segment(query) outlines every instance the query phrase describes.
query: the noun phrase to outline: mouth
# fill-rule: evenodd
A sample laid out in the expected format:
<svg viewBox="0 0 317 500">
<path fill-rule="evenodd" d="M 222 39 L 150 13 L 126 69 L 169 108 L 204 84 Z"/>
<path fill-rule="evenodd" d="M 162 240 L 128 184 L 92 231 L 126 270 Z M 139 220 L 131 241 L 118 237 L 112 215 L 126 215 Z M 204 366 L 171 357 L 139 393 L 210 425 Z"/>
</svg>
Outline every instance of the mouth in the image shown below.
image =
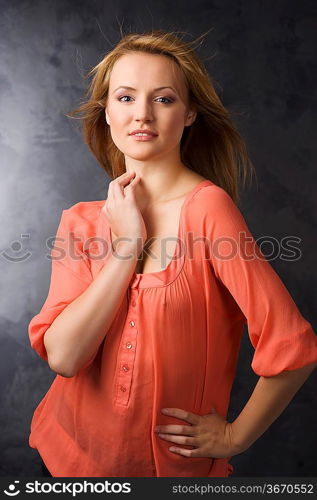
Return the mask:
<svg viewBox="0 0 317 500">
<path fill-rule="evenodd" d="M 139 133 L 137 134 L 129 134 L 131 135 L 129 136 L 138 141 L 144 142 L 145 141 L 150 141 L 155 139 L 159 136 L 155 135 L 145 134 L 146 133 L 139 134 Z"/>
</svg>

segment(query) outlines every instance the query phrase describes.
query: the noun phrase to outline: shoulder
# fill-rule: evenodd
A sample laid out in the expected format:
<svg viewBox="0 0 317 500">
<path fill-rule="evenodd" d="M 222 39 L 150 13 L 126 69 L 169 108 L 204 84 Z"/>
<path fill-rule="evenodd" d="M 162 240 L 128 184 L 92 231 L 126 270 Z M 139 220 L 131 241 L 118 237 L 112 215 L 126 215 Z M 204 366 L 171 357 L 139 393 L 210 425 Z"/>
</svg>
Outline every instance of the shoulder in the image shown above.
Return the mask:
<svg viewBox="0 0 317 500">
<path fill-rule="evenodd" d="M 92 201 L 81 201 L 76 203 L 68 208 L 64 209 L 63 212 L 67 212 L 68 217 L 74 217 L 90 220 L 95 218 L 99 213 L 103 205 L 105 204 L 105 200 L 94 200 Z"/>
<path fill-rule="evenodd" d="M 239 208 L 225 189 L 215 184 L 210 184 L 197 191 L 192 199 L 189 212 L 192 224 L 196 225 L 198 224 L 200 228 L 203 226 L 207 232 L 215 229 L 215 230 L 231 232 L 239 228 L 246 228 L 246 223 L 245 219 Z"/>
<path fill-rule="evenodd" d="M 220 215 L 219 211 L 220 212 L 224 210 L 235 211 L 239 209 L 225 189 L 215 184 L 212 184 L 203 186 L 196 192 L 191 201 L 191 209 L 198 215 L 216 212 Z"/>
<path fill-rule="evenodd" d="M 61 216 L 60 227 L 68 231 L 72 231 L 76 233 L 84 233 L 85 235 L 94 234 L 97 226 L 102 207 L 105 203 L 105 200 L 94 200 L 92 201 L 80 201 L 63 210 Z"/>
</svg>

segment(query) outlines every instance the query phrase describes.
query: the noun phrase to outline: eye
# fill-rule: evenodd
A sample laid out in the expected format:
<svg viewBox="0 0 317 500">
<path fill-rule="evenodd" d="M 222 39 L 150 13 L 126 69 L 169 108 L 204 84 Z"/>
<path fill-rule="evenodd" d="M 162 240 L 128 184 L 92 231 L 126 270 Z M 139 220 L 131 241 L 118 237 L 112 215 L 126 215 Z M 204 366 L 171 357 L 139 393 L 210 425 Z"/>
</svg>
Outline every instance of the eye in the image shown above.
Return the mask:
<svg viewBox="0 0 317 500">
<path fill-rule="evenodd" d="M 118 98 L 118 100 L 122 102 L 128 102 L 126 101 L 121 101 L 122 98 L 127 97 L 131 97 L 129 96 L 125 95 Z"/>
<path fill-rule="evenodd" d="M 168 104 L 173 103 L 173 99 L 172 99 L 165 97 L 160 97 L 156 99 L 164 99 L 168 101 L 166 102 L 164 102 L 164 104 Z M 126 100 L 123 101 L 122 99 L 125 98 L 129 98 L 130 100 L 130 96 L 126 95 L 125 95 L 118 97 L 118 100 L 121 102 L 131 102 Z"/>
<path fill-rule="evenodd" d="M 173 100 L 169 98 L 165 97 L 160 97 L 157 99 L 167 99 L 168 103 L 167 101 L 166 104 L 169 104 L 173 102 Z"/>
</svg>

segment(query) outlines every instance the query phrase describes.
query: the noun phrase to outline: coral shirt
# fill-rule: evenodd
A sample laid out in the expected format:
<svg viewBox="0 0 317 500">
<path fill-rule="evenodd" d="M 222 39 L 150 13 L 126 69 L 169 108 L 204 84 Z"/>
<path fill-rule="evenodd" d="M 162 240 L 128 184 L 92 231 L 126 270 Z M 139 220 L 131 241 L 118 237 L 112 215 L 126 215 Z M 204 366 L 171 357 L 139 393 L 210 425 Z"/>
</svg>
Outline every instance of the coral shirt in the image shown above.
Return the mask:
<svg viewBox="0 0 317 500">
<path fill-rule="evenodd" d="M 146 274 L 134 273 L 118 311 L 95 355 L 71 378 L 57 376 L 34 412 L 29 440 L 30 447 L 37 448 L 52 476 L 131 477 L 163 476 L 178 477 L 227 477 L 234 470 L 228 458 L 186 457 L 169 451 L 172 442 L 161 439 L 154 430 L 156 425 L 177 424 L 189 425 L 184 421 L 161 413 L 161 408 L 180 408 L 201 415 L 209 413 L 212 406 L 226 418 L 244 324 L 248 324 L 248 334 L 255 350 L 251 367 L 258 376 L 273 376 L 285 370 L 294 370 L 317 360 L 317 338 L 310 324 L 301 314 L 285 286 L 257 246 L 240 211 L 225 190 L 208 180 L 203 180 L 188 193 L 182 206 L 179 224 L 178 241 L 173 258 L 164 270 Z M 107 261 L 112 251 L 109 226 L 106 215 L 101 210 L 105 200 L 78 203 L 63 211 L 55 243 L 64 253 L 54 247 L 50 286 L 47 298 L 40 311 L 29 323 L 29 335 L 32 346 L 43 359 L 48 361 L 43 341 L 44 333 L 61 311 L 87 288 Z M 67 248 L 72 235 L 76 236 L 76 259 Z M 241 234 L 251 239 L 246 246 Z"/>
</svg>

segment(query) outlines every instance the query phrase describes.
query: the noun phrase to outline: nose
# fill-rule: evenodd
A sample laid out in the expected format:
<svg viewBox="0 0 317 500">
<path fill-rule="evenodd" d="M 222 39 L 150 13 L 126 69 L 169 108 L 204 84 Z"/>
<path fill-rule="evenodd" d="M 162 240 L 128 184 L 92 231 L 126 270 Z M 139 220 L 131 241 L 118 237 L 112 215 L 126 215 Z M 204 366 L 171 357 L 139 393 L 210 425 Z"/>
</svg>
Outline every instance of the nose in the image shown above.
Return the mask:
<svg viewBox="0 0 317 500">
<path fill-rule="evenodd" d="M 134 108 L 136 121 L 148 122 L 153 120 L 153 111 L 151 103 L 150 104 L 146 98 L 140 98 L 136 104 Z"/>
</svg>

